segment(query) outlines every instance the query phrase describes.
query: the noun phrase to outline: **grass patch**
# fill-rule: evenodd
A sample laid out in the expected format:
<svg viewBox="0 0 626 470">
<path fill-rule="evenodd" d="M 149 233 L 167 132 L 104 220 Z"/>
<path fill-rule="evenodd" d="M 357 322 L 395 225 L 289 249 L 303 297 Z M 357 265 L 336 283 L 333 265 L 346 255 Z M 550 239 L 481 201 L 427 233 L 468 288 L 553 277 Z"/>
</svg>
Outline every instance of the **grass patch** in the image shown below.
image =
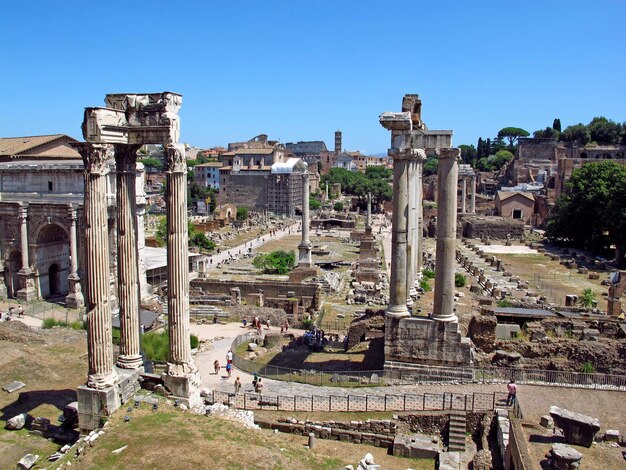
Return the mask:
<svg viewBox="0 0 626 470">
<path fill-rule="evenodd" d="M 83 329 L 84 327 L 82 321 L 76 321 L 68 322 L 60 320 L 57 320 L 53 318 L 47 318 L 43 320 L 42 329 L 50 329 L 56 327 L 68 327 L 77 330 Z"/>
<path fill-rule="evenodd" d="M 165 332 L 156 332 L 154 333 L 149 333 L 145 334 L 141 337 L 142 347 L 145 354 L 150 360 L 157 362 L 164 362 L 168 359 L 169 347 L 169 335 Z M 199 343 L 198 337 L 194 335 L 190 335 L 190 344 L 192 349 L 197 348 Z"/>
<path fill-rule="evenodd" d="M 420 282 L 420 286 L 424 292 L 429 292 L 433 289 L 427 279 L 422 279 Z"/>
<path fill-rule="evenodd" d="M 435 277 L 435 271 L 431 269 L 425 268 L 422 271 L 423 276 L 427 279 L 434 279 Z"/>
</svg>

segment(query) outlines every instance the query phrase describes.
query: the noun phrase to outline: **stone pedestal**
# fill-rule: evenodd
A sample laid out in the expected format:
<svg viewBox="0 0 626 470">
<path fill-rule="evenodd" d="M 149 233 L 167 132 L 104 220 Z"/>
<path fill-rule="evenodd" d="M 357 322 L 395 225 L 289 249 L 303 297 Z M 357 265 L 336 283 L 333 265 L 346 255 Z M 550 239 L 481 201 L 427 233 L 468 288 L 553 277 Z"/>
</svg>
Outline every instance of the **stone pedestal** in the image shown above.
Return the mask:
<svg viewBox="0 0 626 470">
<path fill-rule="evenodd" d="M 76 309 L 84 307 L 84 298 L 81 289 L 80 277 L 76 274 L 70 274 L 68 277 L 68 294 L 65 299 L 66 307 Z"/>
<path fill-rule="evenodd" d="M 119 379 L 116 384 L 100 389 L 93 388 L 86 385 L 77 387 L 77 394 L 79 421 L 79 430 L 83 435 L 101 426 L 105 420 L 123 404 L 129 400 L 139 389 L 139 370 L 116 369 L 116 373 Z"/>
<path fill-rule="evenodd" d="M 415 365 L 454 366 L 469 365 L 472 361 L 472 344 L 470 338 L 463 338 L 457 322 L 442 322 L 427 318 L 416 317 L 406 318 L 396 318 L 387 316 L 385 322 L 385 369 L 402 367 L 410 369 Z"/>
<path fill-rule="evenodd" d="M 309 238 L 309 174 L 307 169 L 302 175 L 302 237 L 301 242 L 298 246 L 298 266 L 290 272 L 289 276 L 290 282 L 301 282 L 305 279 L 311 277 L 316 277 L 320 275 L 320 269 L 312 262 L 312 245 Z"/>
</svg>

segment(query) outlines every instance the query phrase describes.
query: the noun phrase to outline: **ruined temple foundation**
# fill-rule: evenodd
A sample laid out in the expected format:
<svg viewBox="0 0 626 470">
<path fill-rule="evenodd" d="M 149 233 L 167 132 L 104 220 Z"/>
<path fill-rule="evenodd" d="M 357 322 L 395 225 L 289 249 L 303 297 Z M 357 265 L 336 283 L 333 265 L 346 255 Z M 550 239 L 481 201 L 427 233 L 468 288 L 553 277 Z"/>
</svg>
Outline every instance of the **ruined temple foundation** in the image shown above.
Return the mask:
<svg viewBox="0 0 626 470">
<path fill-rule="evenodd" d="M 420 158 L 424 152 L 421 146 L 424 125 L 421 119 L 421 102 L 417 95 L 405 95 L 402 113 L 382 113 L 379 123 L 392 132 L 390 155 L 394 160 L 394 193 L 392 221 L 392 247 L 390 301 L 385 316 L 385 371 L 391 371 L 399 369 L 414 370 L 431 366 L 454 366 L 469 365 L 472 360 L 472 344 L 470 339 L 462 337 L 454 310 L 454 289 L 458 162 L 460 149 L 446 147 L 435 149 L 439 157 L 438 172 L 438 210 L 435 297 L 433 312 L 429 318 L 410 316 L 406 303 L 408 280 L 413 280 L 409 271 L 415 269 L 407 263 L 407 241 L 415 242 L 415 238 L 408 236 L 408 229 L 420 226 L 420 214 L 416 206 L 413 215 L 410 210 L 410 196 L 406 182 L 409 162 Z M 416 215 L 418 220 L 410 223 L 409 219 Z M 442 130 L 442 141 L 447 134 Z"/>
</svg>

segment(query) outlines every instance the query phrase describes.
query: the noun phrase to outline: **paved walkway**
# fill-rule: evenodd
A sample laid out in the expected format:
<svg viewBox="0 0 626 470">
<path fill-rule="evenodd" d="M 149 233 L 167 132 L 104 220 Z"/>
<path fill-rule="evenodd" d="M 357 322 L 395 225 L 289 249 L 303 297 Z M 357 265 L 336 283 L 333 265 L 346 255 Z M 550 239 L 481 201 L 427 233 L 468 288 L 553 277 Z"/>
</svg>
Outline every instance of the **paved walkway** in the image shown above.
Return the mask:
<svg viewBox="0 0 626 470">
<path fill-rule="evenodd" d="M 277 229 L 275 235 L 270 235 L 267 233 L 260 235 L 257 238 L 234 247 L 209 256 L 209 260 L 213 262 L 207 265 L 207 270 L 214 269 L 216 268 L 218 264 L 230 259 L 238 259 L 251 248 L 253 250 L 261 246 L 270 241 L 277 240 L 293 233 L 298 233 L 301 222 L 295 222 L 292 224 L 287 226 L 282 229 Z"/>
</svg>

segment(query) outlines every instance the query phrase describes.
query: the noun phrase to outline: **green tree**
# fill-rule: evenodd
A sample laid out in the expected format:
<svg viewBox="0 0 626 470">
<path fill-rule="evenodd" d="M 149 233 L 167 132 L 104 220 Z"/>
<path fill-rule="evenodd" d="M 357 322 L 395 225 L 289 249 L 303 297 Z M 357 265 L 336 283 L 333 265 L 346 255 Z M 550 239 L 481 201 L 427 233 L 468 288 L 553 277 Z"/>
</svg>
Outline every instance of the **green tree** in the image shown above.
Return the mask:
<svg viewBox="0 0 626 470">
<path fill-rule="evenodd" d="M 581 123 L 575 125 L 567 127 L 560 135 L 560 140 L 566 142 L 573 142 L 577 141 L 581 145 L 585 145 L 591 141 L 591 136 L 589 130 L 587 126 Z"/>
<path fill-rule="evenodd" d="M 192 234 L 189 241 L 191 246 L 199 247 L 201 250 L 211 251 L 215 249 L 216 245 L 214 241 L 209 239 L 204 233 L 198 232 Z"/>
<path fill-rule="evenodd" d="M 379 165 L 371 166 L 366 167 L 365 172 L 365 177 L 369 179 L 378 179 L 387 180 L 392 177 L 392 170 L 386 167 Z"/>
<path fill-rule="evenodd" d="M 314 198 L 310 198 L 309 201 L 309 209 L 312 210 L 316 210 L 320 208 L 321 207 L 321 203 L 318 199 Z"/>
<path fill-rule="evenodd" d="M 438 165 L 438 160 L 437 158 L 433 156 L 429 156 L 426 160 L 423 165 L 423 172 L 424 176 L 429 176 L 437 173 Z"/>
<path fill-rule="evenodd" d="M 159 159 L 155 158 L 143 158 L 138 160 L 144 165 L 148 172 L 148 173 L 152 173 L 155 171 L 159 171 L 163 169 L 163 164 Z"/>
<path fill-rule="evenodd" d="M 552 129 L 556 130 L 559 134 L 561 131 L 561 122 L 559 118 L 555 118 L 552 125 Z"/>
<path fill-rule="evenodd" d="M 596 301 L 596 296 L 594 292 L 592 290 L 588 288 L 589 289 L 585 289 L 579 299 L 579 303 L 582 307 L 589 308 L 593 307 Z"/>
<path fill-rule="evenodd" d="M 506 138 L 509 142 L 509 146 L 511 150 L 517 142 L 520 137 L 526 137 L 530 135 L 529 132 L 521 128 L 513 127 L 505 127 L 499 131 L 497 137 L 500 138 Z"/>
<path fill-rule="evenodd" d="M 467 279 L 466 276 L 460 273 L 455 273 L 455 286 L 458 287 L 464 287 L 466 284 Z"/>
<path fill-rule="evenodd" d="M 340 212 L 344 210 L 344 206 L 342 202 L 339 201 L 335 203 L 333 207 L 335 211 Z"/>
<path fill-rule="evenodd" d="M 547 235 L 551 241 L 570 244 L 601 254 L 608 254 L 614 245 L 618 266 L 626 266 L 626 167 L 610 160 L 587 163 L 573 172 L 566 185 L 565 192 L 556 202 L 553 214 L 547 225 Z"/>
<path fill-rule="evenodd" d="M 253 261 L 253 266 L 265 273 L 270 274 L 287 274 L 295 265 L 295 251 L 289 251 L 277 250 L 267 254 L 260 254 L 255 257 Z"/>
<path fill-rule="evenodd" d="M 600 145 L 617 145 L 620 140 L 620 135 L 622 131 L 622 127 L 620 124 L 608 119 L 604 117 L 594 117 L 588 127 L 590 135 L 591 141 L 593 141 Z"/>
<path fill-rule="evenodd" d="M 155 238 L 158 246 L 162 247 L 166 245 L 167 241 L 167 231 L 166 218 L 164 217 L 157 222 L 155 233 Z"/>
<path fill-rule="evenodd" d="M 241 207 L 237 207 L 236 219 L 239 220 L 247 220 L 248 216 L 249 209 L 248 208 L 244 206 L 239 206 Z"/>
<path fill-rule="evenodd" d="M 473 162 L 476 158 L 477 152 L 476 148 L 472 145 L 468 145 L 462 144 L 464 145 L 459 145 L 459 149 L 461 150 L 461 157 L 464 163 L 473 163 Z"/>
<path fill-rule="evenodd" d="M 559 131 L 556 130 L 552 127 L 547 127 L 543 130 L 538 130 L 533 133 L 533 137 L 536 138 L 558 138 L 559 136 Z"/>
</svg>

